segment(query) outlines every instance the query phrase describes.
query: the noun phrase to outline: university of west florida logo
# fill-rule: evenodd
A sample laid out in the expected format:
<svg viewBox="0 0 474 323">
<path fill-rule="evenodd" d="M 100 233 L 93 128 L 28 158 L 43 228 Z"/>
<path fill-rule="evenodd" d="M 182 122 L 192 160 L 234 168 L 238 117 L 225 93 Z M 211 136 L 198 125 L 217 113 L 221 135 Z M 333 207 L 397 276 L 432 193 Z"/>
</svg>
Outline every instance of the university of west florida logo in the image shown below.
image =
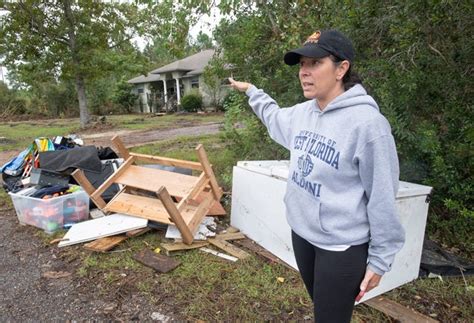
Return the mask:
<svg viewBox="0 0 474 323">
<path fill-rule="evenodd" d="M 298 159 L 298 168 L 303 176 L 304 177 L 308 176 L 311 172 L 313 170 L 314 164 L 312 161 L 310 156 L 308 155 L 307 154 L 305 158 L 304 155 L 301 155 Z"/>
</svg>

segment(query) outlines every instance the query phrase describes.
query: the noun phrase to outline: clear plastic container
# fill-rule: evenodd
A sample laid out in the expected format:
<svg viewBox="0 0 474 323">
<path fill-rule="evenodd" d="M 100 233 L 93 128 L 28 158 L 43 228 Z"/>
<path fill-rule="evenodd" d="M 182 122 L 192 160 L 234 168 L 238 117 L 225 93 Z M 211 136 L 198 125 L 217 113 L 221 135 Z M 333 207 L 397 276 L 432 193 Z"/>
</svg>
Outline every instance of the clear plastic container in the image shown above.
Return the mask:
<svg viewBox="0 0 474 323">
<path fill-rule="evenodd" d="M 55 231 L 71 224 L 87 220 L 89 216 L 89 197 L 86 192 L 81 189 L 73 193 L 44 200 L 27 196 L 34 191 L 34 188 L 28 188 L 16 193 L 8 193 L 11 197 L 20 223 L 34 226 L 42 229 L 48 233 L 51 233 Z"/>
</svg>

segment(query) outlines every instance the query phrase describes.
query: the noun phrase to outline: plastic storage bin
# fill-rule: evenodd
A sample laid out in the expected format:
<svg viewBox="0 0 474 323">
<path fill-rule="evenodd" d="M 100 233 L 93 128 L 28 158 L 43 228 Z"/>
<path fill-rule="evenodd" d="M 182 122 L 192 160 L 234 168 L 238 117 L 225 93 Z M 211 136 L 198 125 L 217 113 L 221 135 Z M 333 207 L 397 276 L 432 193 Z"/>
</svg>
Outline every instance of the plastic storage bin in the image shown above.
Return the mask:
<svg viewBox="0 0 474 323">
<path fill-rule="evenodd" d="M 45 200 L 27 196 L 35 190 L 34 188 L 28 188 L 16 193 L 9 193 L 12 199 L 20 224 L 28 224 L 42 229 L 48 233 L 51 233 L 67 225 L 83 221 L 89 218 L 89 197 L 86 192 L 81 189 L 73 193 Z"/>
</svg>

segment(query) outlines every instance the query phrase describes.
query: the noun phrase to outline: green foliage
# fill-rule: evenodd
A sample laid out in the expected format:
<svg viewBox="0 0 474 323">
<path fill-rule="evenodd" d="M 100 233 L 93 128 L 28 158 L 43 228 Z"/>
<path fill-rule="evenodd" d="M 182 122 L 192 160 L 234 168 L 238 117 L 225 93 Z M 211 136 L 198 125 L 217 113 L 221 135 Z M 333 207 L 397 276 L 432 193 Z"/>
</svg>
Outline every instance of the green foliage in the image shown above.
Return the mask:
<svg viewBox="0 0 474 323">
<path fill-rule="evenodd" d="M 202 109 L 202 106 L 203 102 L 201 94 L 198 92 L 194 92 L 194 91 L 185 95 L 181 100 L 181 106 L 185 111 L 190 112 L 195 112 Z"/>
<path fill-rule="evenodd" d="M 123 82 L 118 84 L 115 90 L 113 98 L 114 102 L 120 106 L 123 110 L 124 111 L 128 113 L 132 112 L 133 107 L 138 97 L 136 94 L 132 93 L 133 85 L 125 82 Z"/>
<path fill-rule="evenodd" d="M 18 115 L 26 113 L 26 108 L 27 104 L 26 100 L 19 95 L 18 91 L 11 90 L 2 82 L 0 82 L 0 116 L 6 117 L 14 115 Z"/>
<path fill-rule="evenodd" d="M 428 226 L 432 236 L 451 244 L 456 243 L 466 252 L 474 252 L 472 216 L 474 191 L 474 135 L 473 72 L 474 42 L 473 6 L 471 1 L 390 1 L 390 4 L 368 0 L 355 2 L 330 0 L 315 2 L 303 0 L 290 4 L 286 1 L 238 5 L 233 1 L 222 1 L 221 9 L 234 15 L 233 20 L 224 20 L 215 31 L 215 39 L 223 51 L 225 61 L 233 66 L 236 79 L 248 81 L 263 89 L 283 106 L 293 105 L 303 100 L 297 77 L 297 67 L 287 67 L 282 61 L 283 54 L 290 49 L 297 47 L 313 32 L 319 29 L 336 28 L 348 34 L 356 47 L 357 57 L 355 68 L 362 76 L 365 85 L 380 105 L 382 113 L 389 119 L 397 144 L 401 169 L 401 179 L 433 186 L 434 190 Z M 235 142 L 235 152 L 245 158 L 277 158 L 279 150 L 272 144 L 263 128 L 248 110 L 245 99 L 228 102 L 226 129 L 229 139 Z M 235 129 L 238 121 L 244 128 Z M 446 233 L 457 231 L 455 236 Z"/>
</svg>

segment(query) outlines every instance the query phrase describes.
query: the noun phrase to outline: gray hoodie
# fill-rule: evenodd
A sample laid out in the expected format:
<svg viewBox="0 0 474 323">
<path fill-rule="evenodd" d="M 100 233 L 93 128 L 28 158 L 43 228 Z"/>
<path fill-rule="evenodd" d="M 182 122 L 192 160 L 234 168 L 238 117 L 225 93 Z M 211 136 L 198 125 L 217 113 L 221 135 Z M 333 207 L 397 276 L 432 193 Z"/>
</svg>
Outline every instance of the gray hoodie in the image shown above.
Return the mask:
<svg viewBox="0 0 474 323">
<path fill-rule="evenodd" d="M 315 245 L 358 245 L 369 241 L 368 267 L 376 273 L 381 275 L 390 270 L 395 255 L 404 244 L 404 232 L 396 212 L 395 199 L 398 188 L 399 167 L 395 144 L 388 121 L 384 118 L 373 98 L 367 94 L 362 85 L 355 85 L 329 103 L 323 111 L 319 109 L 317 101 L 313 99 L 289 108 L 280 109 L 276 102 L 264 92 L 252 85 L 246 92 L 249 98 L 249 104 L 267 128 L 272 139 L 291 151 L 290 166 L 286 193 L 284 198 L 288 223 L 295 233 Z"/>
</svg>

